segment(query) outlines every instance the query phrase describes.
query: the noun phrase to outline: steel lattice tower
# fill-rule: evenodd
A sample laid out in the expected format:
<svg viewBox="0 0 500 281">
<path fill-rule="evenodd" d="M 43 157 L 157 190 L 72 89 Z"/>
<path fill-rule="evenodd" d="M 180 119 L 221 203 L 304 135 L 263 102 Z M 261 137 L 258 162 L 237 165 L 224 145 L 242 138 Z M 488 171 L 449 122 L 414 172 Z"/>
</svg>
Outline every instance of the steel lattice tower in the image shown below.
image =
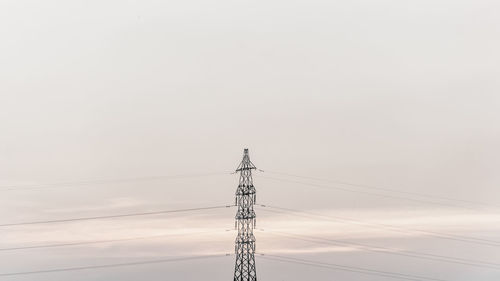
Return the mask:
<svg viewBox="0 0 500 281">
<path fill-rule="evenodd" d="M 239 207 L 235 219 L 236 219 L 235 226 L 238 230 L 238 234 L 235 243 L 235 249 L 236 259 L 234 277 L 234 281 L 256 281 L 257 279 L 254 253 L 255 255 L 255 238 L 253 232 L 253 230 L 256 224 L 256 216 L 253 208 L 256 201 L 256 190 L 253 184 L 252 175 L 252 169 L 257 169 L 250 160 L 249 156 L 248 149 L 244 149 L 243 160 L 236 170 L 240 175 L 239 184 L 236 193 L 236 205 Z"/>
</svg>

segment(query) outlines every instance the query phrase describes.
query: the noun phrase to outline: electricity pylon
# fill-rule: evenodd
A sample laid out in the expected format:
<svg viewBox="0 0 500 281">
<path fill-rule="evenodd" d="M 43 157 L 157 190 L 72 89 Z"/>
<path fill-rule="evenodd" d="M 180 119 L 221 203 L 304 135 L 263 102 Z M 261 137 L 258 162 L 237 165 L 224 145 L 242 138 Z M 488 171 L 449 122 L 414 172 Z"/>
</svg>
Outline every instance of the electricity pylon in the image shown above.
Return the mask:
<svg viewBox="0 0 500 281">
<path fill-rule="evenodd" d="M 239 184 L 236 193 L 236 205 L 239 207 L 235 219 L 236 219 L 235 226 L 238 230 L 238 234 L 235 243 L 235 249 L 236 259 L 234 277 L 234 281 L 257 281 L 255 261 L 255 238 L 253 232 L 253 230 L 256 224 L 256 215 L 253 208 L 256 201 L 256 190 L 253 184 L 252 175 L 252 170 L 256 168 L 254 164 L 250 161 L 248 149 L 244 149 L 243 160 L 236 170 L 240 175 Z"/>
</svg>

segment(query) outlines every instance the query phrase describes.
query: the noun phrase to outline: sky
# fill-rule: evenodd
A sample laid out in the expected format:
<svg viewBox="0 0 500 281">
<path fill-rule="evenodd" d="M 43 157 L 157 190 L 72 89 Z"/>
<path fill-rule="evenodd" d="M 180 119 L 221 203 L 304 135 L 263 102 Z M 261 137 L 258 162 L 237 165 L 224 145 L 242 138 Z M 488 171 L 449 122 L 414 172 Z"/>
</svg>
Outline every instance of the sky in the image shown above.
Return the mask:
<svg viewBox="0 0 500 281">
<path fill-rule="evenodd" d="M 0 0 L 0 280 L 36 281 L 173 280 L 232 280 L 234 264 L 234 238 L 234 208 L 144 216 L 13 226 L 4 224 L 206 207 L 232 204 L 239 177 L 233 174 L 246 147 L 259 170 L 253 173 L 259 203 L 272 207 L 257 206 L 257 271 L 259 280 L 303 280 L 384 281 L 393 278 L 271 260 L 273 255 L 373 270 L 428 277 L 417 280 L 491 281 L 500 279 L 500 172 L 500 94 L 500 22 L 498 1 L 402 0 L 367 1 L 279 0 L 151 1 L 56 1 Z M 166 259 L 200 255 L 222 255 L 214 258 L 112 268 L 12 276 L 1 276 L 8 273 Z M 129 240 L 59 247 L 7 250 L 18 247 L 115 239 Z M 294 213 L 276 208 L 288 208 L 309 213 Z"/>
</svg>

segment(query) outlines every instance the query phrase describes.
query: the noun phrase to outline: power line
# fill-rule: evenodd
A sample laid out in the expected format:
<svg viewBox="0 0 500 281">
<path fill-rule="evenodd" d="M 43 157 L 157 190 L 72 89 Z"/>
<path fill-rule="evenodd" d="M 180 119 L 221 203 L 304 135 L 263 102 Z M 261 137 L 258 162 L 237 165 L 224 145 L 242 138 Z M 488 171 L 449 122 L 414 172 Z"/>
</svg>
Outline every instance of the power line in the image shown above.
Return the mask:
<svg viewBox="0 0 500 281">
<path fill-rule="evenodd" d="M 331 263 L 327 263 L 303 259 L 289 257 L 277 255 L 263 254 L 261 252 L 261 258 L 278 261 L 311 266 L 351 272 L 369 275 L 385 277 L 397 279 L 401 280 L 402 279 L 406 280 L 419 281 L 429 280 L 430 281 L 447 281 L 447 280 L 408 274 L 377 270 L 370 269 L 359 267 L 349 266 Z"/>
<path fill-rule="evenodd" d="M 230 174 L 227 172 L 215 172 L 213 173 L 187 174 L 181 175 L 171 175 L 159 176 L 139 177 L 127 178 L 105 179 L 94 179 L 74 181 L 57 182 L 37 184 L 15 185 L 0 186 L 0 190 L 5 191 L 19 191 L 32 190 L 45 189 L 66 187 L 70 187 L 90 185 L 106 184 L 113 183 L 118 183 L 141 182 L 148 181 L 165 180 L 176 179 L 195 178 L 211 176 Z"/>
<path fill-rule="evenodd" d="M 320 185 L 318 184 L 308 183 L 299 181 L 289 180 L 265 176 L 261 176 L 261 178 L 265 178 L 277 181 L 300 184 L 305 186 L 309 186 L 319 188 L 330 190 L 334 189 L 354 193 L 365 194 L 385 198 L 396 199 L 400 200 L 401 199 L 415 202 L 435 205 L 459 208 L 469 209 L 470 210 L 477 211 L 480 209 L 476 208 L 454 204 L 446 203 L 431 201 L 423 199 L 419 199 L 401 196 L 382 194 L 367 191 L 355 190 L 350 189 L 341 187 Z"/>
<path fill-rule="evenodd" d="M 100 265 L 86 266 L 72 267 L 51 269 L 43 270 L 30 271 L 7 273 L 0 273 L 0 277 L 2 277 L 37 274 L 48 273 L 65 272 L 72 271 L 89 270 L 122 267 L 135 266 L 153 264 L 164 263 L 185 261 L 194 260 L 208 259 L 222 257 L 226 256 L 230 256 L 230 254 L 226 254 L 222 255 L 204 255 L 185 257 L 173 258 L 134 262 L 123 263 L 119 263 Z"/>
<path fill-rule="evenodd" d="M 449 234 L 431 231 L 420 230 L 418 229 L 406 228 L 393 225 L 376 223 L 367 222 L 350 218 L 335 216 L 323 215 L 301 210 L 286 208 L 279 207 L 266 205 L 260 205 L 258 206 L 272 208 L 278 210 L 278 212 L 293 213 L 298 213 L 303 215 L 316 218 L 320 218 L 324 220 L 337 221 L 342 221 L 353 224 L 365 225 L 378 228 L 404 233 L 414 233 L 416 232 L 425 234 L 432 237 L 443 239 L 453 240 L 457 241 L 480 244 L 492 246 L 500 246 L 500 242 L 498 241 L 479 238 L 473 237 Z"/>
<path fill-rule="evenodd" d="M 371 189 L 397 193 L 417 196 L 425 198 L 457 202 L 489 207 L 499 207 L 499 204 L 492 204 L 488 203 L 469 200 L 459 199 L 442 196 L 433 195 L 424 193 L 399 190 L 391 188 L 363 184 L 357 183 L 348 182 L 334 179 L 329 179 L 313 177 L 280 172 L 270 171 L 266 171 L 264 172 L 278 175 L 282 175 L 294 177 L 299 178 L 315 180 L 315 181 L 330 182 L 338 184 L 359 187 L 367 189 Z"/>
<path fill-rule="evenodd" d="M 183 236 L 214 233 L 228 232 L 233 230 L 225 230 L 223 231 L 209 231 L 189 233 L 175 234 L 167 234 L 146 236 L 142 236 L 126 238 L 117 239 L 97 240 L 87 241 L 73 242 L 50 244 L 39 245 L 27 246 L 21 246 L 5 248 L 0 248 L 0 252 L 3 251 L 11 251 L 33 249 L 50 248 L 86 245 L 97 244 L 111 243 L 128 241 L 141 240 L 160 238 L 171 237 Z"/>
<path fill-rule="evenodd" d="M 458 235 L 449 234 L 432 231 L 421 230 L 419 229 L 406 228 L 393 225 L 376 223 L 366 222 L 359 220 L 350 218 L 335 216 L 323 215 L 301 210 L 280 207 L 260 204 L 261 207 L 274 209 L 280 212 L 288 213 L 303 214 L 302 216 L 318 218 L 325 220 L 334 221 L 341 221 L 353 224 L 364 225 L 377 228 L 386 229 L 393 231 L 404 233 L 421 233 L 431 237 L 448 240 L 452 240 L 457 241 L 477 244 L 500 247 L 500 242 L 498 241 L 473 237 Z M 266 211 L 272 211 L 271 209 Z"/>
<path fill-rule="evenodd" d="M 218 209 L 234 207 L 231 205 L 222 205 L 220 206 L 203 207 L 195 208 L 184 209 L 170 210 L 166 210 L 149 212 L 131 213 L 127 214 L 111 215 L 73 218 L 52 220 L 38 221 L 25 222 L 0 224 L 0 227 L 5 227 L 25 225 L 43 224 L 52 223 L 60 223 L 76 221 L 94 220 L 103 219 L 117 218 L 128 217 L 142 216 L 175 213 L 188 212 L 204 210 Z"/>
<path fill-rule="evenodd" d="M 348 241 L 329 239 L 311 236 L 294 234 L 277 231 L 270 231 L 266 230 L 265 232 L 280 236 L 303 241 L 326 245 L 343 245 L 354 246 L 363 250 L 371 252 L 402 256 L 417 258 L 426 260 L 430 260 L 465 265 L 500 270 L 500 264 L 459 258 L 413 251 L 377 246 L 370 245 L 363 243 L 357 243 Z"/>
</svg>

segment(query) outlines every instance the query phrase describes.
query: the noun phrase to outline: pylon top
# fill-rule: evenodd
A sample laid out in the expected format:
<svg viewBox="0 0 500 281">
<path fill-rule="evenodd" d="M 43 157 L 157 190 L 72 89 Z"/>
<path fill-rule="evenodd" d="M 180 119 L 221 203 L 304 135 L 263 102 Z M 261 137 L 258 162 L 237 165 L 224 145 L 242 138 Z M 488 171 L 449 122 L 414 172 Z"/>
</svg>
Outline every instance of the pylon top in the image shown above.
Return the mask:
<svg viewBox="0 0 500 281">
<path fill-rule="evenodd" d="M 236 170 L 236 172 L 240 171 L 245 170 L 257 169 L 255 165 L 250 161 L 249 153 L 249 149 L 245 147 L 244 151 L 244 155 L 242 161 Z"/>
</svg>

